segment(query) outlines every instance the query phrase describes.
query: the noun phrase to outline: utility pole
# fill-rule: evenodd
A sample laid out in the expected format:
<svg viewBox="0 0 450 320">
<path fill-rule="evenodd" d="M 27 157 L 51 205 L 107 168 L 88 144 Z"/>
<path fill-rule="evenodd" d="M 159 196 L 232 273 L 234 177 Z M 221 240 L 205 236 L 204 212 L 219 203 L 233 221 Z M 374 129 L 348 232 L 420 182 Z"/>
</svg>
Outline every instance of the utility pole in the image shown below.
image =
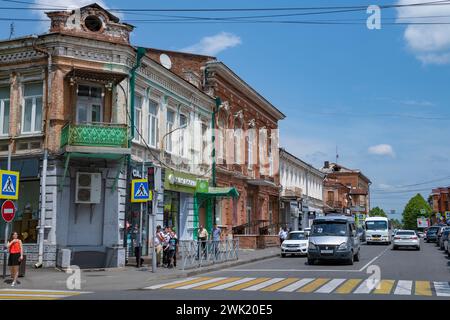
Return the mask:
<svg viewBox="0 0 450 320">
<path fill-rule="evenodd" d="M 9 228 L 9 223 L 6 223 L 5 226 L 5 232 L 4 245 L 3 264 L 3 277 L 5 280 L 6 276 L 6 274 L 7 266 L 6 268 L 7 260 L 7 247 Z M 8 151 L 7 170 L 10 171 L 11 169 L 11 162 L 12 146 L 12 142 L 10 141 L 8 145 Z"/>
</svg>

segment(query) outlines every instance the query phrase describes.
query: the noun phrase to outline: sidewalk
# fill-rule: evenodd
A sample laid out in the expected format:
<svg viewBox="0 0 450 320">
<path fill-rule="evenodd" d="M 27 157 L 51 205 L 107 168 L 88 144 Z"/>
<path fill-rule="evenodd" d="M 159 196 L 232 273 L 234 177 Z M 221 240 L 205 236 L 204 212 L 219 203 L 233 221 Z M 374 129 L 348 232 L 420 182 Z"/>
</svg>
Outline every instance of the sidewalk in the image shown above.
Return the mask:
<svg viewBox="0 0 450 320">
<path fill-rule="evenodd" d="M 256 261 L 267 259 L 279 255 L 280 251 L 278 247 L 255 250 L 247 250 L 243 249 L 239 250 L 239 260 L 193 269 L 182 271 L 178 265 L 176 269 L 158 268 L 156 273 L 151 273 L 151 265 L 146 264 L 141 268 L 136 268 L 133 264 L 124 268 L 106 269 L 101 271 L 95 270 L 82 270 L 81 275 L 81 291 L 93 291 L 126 290 L 139 289 L 153 284 L 163 280 L 189 277 L 208 272 L 216 271 Z M 54 268 L 36 269 L 27 266 L 26 276 L 18 280 L 22 283 L 16 288 L 31 289 L 62 290 L 67 290 L 66 282 L 70 274 L 64 272 Z M 6 288 L 10 288 L 9 284 L 0 279 L 0 289 Z M 134 262 L 131 258 L 130 263 Z"/>
</svg>

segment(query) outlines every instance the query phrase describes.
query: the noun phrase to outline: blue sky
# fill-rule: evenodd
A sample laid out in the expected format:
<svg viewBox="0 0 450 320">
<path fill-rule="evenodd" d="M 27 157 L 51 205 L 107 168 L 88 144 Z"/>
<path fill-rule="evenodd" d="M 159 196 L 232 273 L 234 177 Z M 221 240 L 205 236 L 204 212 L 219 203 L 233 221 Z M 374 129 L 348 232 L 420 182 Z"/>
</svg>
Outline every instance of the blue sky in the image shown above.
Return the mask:
<svg viewBox="0 0 450 320">
<path fill-rule="evenodd" d="M 365 26 L 366 13 L 362 11 L 357 13 L 307 17 L 290 17 L 282 19 L 362 19 L 359 25 L 234 24 L 226 23 L 202 24 L 156 24 L 134 23 L 137 27 L 132 37 L 133 44 L 175 50 L 187 49 L 216 55 L 285 114 L 287 118 L 280 123 L 282 145 L 291 152 L 316 166 L 321 166 L 324 160 L 334 160 L 336 145 L 339 151 L 339 162 L 348 167 L 361 169 L 373 182 L 372 205 L 401 212 L 408 199 L 417 192 L 391 193 L 406 190 L 426 189 L 421 193 L 426 197 L 433 186 L 450 184 L 450 179 L 411 187 L 399 187 L 450 176 L 449 110 L 450 86 L 450 30 L 448 26 L 382 26 L 382 30 L 368 30 Z M 282 7 L 385 4 L 426 2 L 425 0 L 357 1 L 253 1 L 178 1 L 102 1 L 110 8 Z M 382 11 L 382 19 L 450 13 L 448 7 L 406 9 L 399 11 L 388 9 Z M 34 23 L 15 21 L 15 36 L 45 31 L 45 23 Z M 0 10 L 0 18 L 16 17 L 36 18 L 40 15 L 33 11 L 19 10 L 15 12 Z M 35 0 L 40 3 L 56 5 L 68 5 L 90 1 Z M 9 38 L 9 21 L 0 21 L 0 39 Z M 122 14 L 123 19 L 151 19 L 155 17 Z M 0 7 L 21 7 L 29 5 L 0 1 Z M 231 15 L 250 15 L 240 12 Z M 211 13 L 202 16 L 221 16 Z M 199 13 L 184 13 L 193 16 Z"/>
</svg>

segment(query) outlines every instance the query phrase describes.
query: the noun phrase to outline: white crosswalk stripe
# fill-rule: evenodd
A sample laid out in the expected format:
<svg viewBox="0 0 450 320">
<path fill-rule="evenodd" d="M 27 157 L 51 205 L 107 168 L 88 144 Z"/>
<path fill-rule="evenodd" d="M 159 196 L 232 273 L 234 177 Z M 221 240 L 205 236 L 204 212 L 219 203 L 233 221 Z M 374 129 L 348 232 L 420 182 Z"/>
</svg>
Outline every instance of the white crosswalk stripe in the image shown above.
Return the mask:
<svg viewBox="0 0 450 320">
<path fill-rule="evenodd" d="M 336 289 L 339 285 L 343 283 L 347 279 L 334 279 L 332 280 L 314 292 L 317 293 L 330 293 Z"/>
<path fill-rule="evenodd" d="M 225 277 L 217 277 L 219 278 L 214 278 L 198 282 L 191 284 L 190 284 L 175 288 L 176 289 L 190 289 L 199 286 L 215 282 L 225 279 L 227 278 Z"/>
<path fill-rule="evenodd" d="M 397 284 L 396 288 L 394 292 L 395 295 L 411 295 L 413 281 L 399 280 Z"/>
<path fill-rule="evenodd" d="M 160 284 L 147 287 L 143 288 L 145 289 L 150 290 L 158 289 L 164 286 L 181 283 L 188 281 L 194 280 L 199 278 L 197 277 L 189 277 L 191 278 L 187 278 L 168 283 L 162 283 Z"/>
<path fill-rule="evenodd" d="M 237 285 L 248 282 L 249 281 L 257 279 L 252 277 L 248 277 L 246 278 L 241 279 L 228 283 L 224 284 L 214 287 L 213 287 L 208 290 L 223 290 L 234 286 Z"/>
<path fill-rule="evenodd" d="M 356 294 L 369 294 L 376 286 L 373 280 L 371 279 L 365 279 L 361 284 L 353 293 Z"/>
<path fill-rule="evenodd" d="M 273 284 L 281 281 L 285 279 L 286 278 L 274 278 L 269 280 L 252 286 L 247 288 L 243 289 L 243 291 L 256 291 L 266 287 Z"/>
<path fill-rule="evenodd" d="M 434 282 L 434 286 L 436 293 L 437 296 L 450 296 L 450 286 L 448 282 Z"/>
<path fill-rule="evenodd" d="M 314 280 L 314 278 L 305 278 L 298 281 L 279 290 L 277 291 L 282 292 L 292 292 L 304 286 Z"/>
</svg>

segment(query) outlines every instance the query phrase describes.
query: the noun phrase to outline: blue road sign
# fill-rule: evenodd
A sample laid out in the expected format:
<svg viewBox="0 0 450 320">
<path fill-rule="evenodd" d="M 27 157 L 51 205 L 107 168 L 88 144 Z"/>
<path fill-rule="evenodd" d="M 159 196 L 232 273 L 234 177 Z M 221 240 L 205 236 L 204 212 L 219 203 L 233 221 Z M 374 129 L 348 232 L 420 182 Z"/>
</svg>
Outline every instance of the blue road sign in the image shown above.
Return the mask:
<svg viewBox="0 0 450 320">
<path fill-rule="evenodd" d="M 0 190 L 0 199 L 9 199 L 16 200 L 18 199 L 19 187 L 19 172 L 3 170 L 0 170 L 0 183 L 1 181 Z"/>
<path fill-rule="evenodd" d="M 133 179 L 132 182 L 131 198 L 131 202 L 146 202 L 151 200 L 151 193 L 149 189 L 148 179 Z"/>
</svg>

